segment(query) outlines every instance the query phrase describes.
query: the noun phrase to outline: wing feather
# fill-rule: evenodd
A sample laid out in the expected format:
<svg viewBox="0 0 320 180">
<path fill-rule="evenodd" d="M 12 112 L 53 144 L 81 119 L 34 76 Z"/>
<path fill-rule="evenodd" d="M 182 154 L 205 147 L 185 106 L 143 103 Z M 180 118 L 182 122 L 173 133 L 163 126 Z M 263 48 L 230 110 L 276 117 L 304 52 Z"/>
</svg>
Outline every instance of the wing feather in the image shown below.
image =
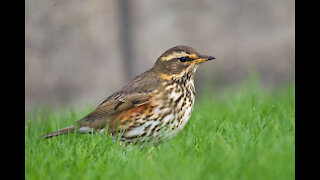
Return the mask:
<svg viewBox="0 0 320 180">
<path fill-rule="evenodd" d="M 79 120 L 78 122 L 82 122 L 99 119 L 105 118 L 106 120 L 109 117 L 121 112 L 122 111 L 133 107 L 137 107 L 145 104 L 150 102 L 151 97 L 154 92 L 159 86 L 161 84 L 159 79 L 152 76 L 151 72 L 150 70 L 136 77 L 133 81 L 130 82 L 120 90 L 116 92 L 105 100 L 91 113 L 85 117 Z"/>
</svg>

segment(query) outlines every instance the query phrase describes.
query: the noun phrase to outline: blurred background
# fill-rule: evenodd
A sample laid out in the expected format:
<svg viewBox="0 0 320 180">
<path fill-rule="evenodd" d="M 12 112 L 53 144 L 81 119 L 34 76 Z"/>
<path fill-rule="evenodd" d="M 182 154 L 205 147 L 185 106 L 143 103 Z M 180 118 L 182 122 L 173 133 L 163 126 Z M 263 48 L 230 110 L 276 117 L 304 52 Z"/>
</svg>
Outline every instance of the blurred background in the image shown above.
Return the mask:
<svg viewBox="0 0 320 180">
<path fill-rule="evenodd" d="M 263 86 L 280 86 L 287 83 L 294 82 L 295 44 L 295 23 L 294 0 L 288 0 L 177 0 L 173 1 L 169 0 L 154 1 L 146 0 L 67 0 L 26 0 L 25 33 L 25 110 L 44 105 L 56 106 L 62 104 L 74 107 L 84 107 L 88 105 L 97 105 L 131 79 L 152 67 L 158 57 L 166 50 L 177 45 L 189 45 L 203 54 L 216 56 L 216 61 L 210 61 L 198 69 L 196 76 L 196 87 L 198 92 L 203 88 L 214 88 L 219 89 L 231 84 L 236 84 L 248 78 L 252 72 L 258 73 Z"/>
</svg>

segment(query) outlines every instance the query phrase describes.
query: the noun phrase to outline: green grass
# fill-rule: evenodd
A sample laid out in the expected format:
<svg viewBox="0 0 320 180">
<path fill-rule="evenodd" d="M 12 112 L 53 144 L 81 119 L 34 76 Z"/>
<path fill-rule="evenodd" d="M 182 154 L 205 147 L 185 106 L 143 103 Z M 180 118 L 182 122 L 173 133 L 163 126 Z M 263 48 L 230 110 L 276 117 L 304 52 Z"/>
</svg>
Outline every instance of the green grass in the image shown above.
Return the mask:
<svg viewBox="0 0 320 180">
<path fill-rule="evenodd" d="M 202 98 L 196 100 L 195 108 L 190 120 L 182 132 L 171 140 L 157 146 L 147 145 L 143 148 L 131 145 L 125 147 L 114 142 L 107 136 L 70 134 L 45 140 L 38 139 L 37 136 L 62 127 L 68 126 L 88 113 L 96 107 L 91 106 L 81 111 L 73 109 L 55 110 L 48 108 L 39 108 L 26 114 L 25 129 L 25 175 L 26 179 L 120 179 L 220 179 L 295 179 L 295 95 L 294 84 L 275 89 L 265 89 L 258 85 L 249 82 L 239 87 L 232 87 L 217 91 L 210 91 L 202 92 Z"/>
</svg>

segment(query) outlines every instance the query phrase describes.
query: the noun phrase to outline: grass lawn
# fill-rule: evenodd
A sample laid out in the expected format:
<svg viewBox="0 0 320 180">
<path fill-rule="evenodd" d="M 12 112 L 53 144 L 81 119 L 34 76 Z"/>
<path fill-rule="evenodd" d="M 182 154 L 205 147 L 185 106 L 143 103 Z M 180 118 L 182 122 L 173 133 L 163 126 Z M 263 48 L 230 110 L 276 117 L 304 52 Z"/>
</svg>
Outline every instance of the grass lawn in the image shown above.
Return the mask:
<svg viewBox="0 0 320 180">
<path fill-rule="evenodd" d="M 232 87 L 217 91 L 213 90 L 201 92 L 202 97 L 197 99 L 191 118 L 184 130 L 171 140 L 157 146 L 147 145 L 143 148 L 132 145 L 125 147 L 113 141 L 107 136 L 70 134 L 45 140 L 36 137 L 50 131 L 69 125 L 86 115 L 96 107 L 94 105 L 82 110 L 66 109 L 59 111 L 48 108 L 40 108 L 26 113 L 25 130 L 25 179 L 55 179 L 59 180 L 70 179 L 185 179 L 226 179 L 230 180 L 237 179 L 295 179 L 295 95 L 294 84 L 274 89 L 263 89 L 259 84 L 245 83 L 239 87 Z"/>
</svg>

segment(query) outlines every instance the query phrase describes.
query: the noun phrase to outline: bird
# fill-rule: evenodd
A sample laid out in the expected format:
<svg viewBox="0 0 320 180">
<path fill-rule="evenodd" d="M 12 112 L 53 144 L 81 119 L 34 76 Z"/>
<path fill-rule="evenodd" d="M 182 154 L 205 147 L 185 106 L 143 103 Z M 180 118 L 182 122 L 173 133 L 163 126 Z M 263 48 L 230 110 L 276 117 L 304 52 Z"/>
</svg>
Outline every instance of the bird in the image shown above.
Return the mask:
<svg viewBox="0 0 320 180">
<path fill-rule="evenodd" d="M 164 52 L 156 61 L 152 68 L 139 75 L 119 90 L 105 99 L 98 107 L 86 116 L 79 120 L 71 126 L 52 132 L 39 137 L 49 138 L 70 133 L 89 134 L 93 133 L 108 134 L 114 139 L 119 138 L 121 142 L 129 143 L 146 142 L 158 143 L 175 137 L 185 126 L 189 120 L 194 107 L 195 97 L 195 88 L 194 81 L 195 73 L 201 63 L 215 59 L 214 56 L 203 55 L 191 47 L 183 45 L 179 45 L 171 48 Z"/>
</svg>

